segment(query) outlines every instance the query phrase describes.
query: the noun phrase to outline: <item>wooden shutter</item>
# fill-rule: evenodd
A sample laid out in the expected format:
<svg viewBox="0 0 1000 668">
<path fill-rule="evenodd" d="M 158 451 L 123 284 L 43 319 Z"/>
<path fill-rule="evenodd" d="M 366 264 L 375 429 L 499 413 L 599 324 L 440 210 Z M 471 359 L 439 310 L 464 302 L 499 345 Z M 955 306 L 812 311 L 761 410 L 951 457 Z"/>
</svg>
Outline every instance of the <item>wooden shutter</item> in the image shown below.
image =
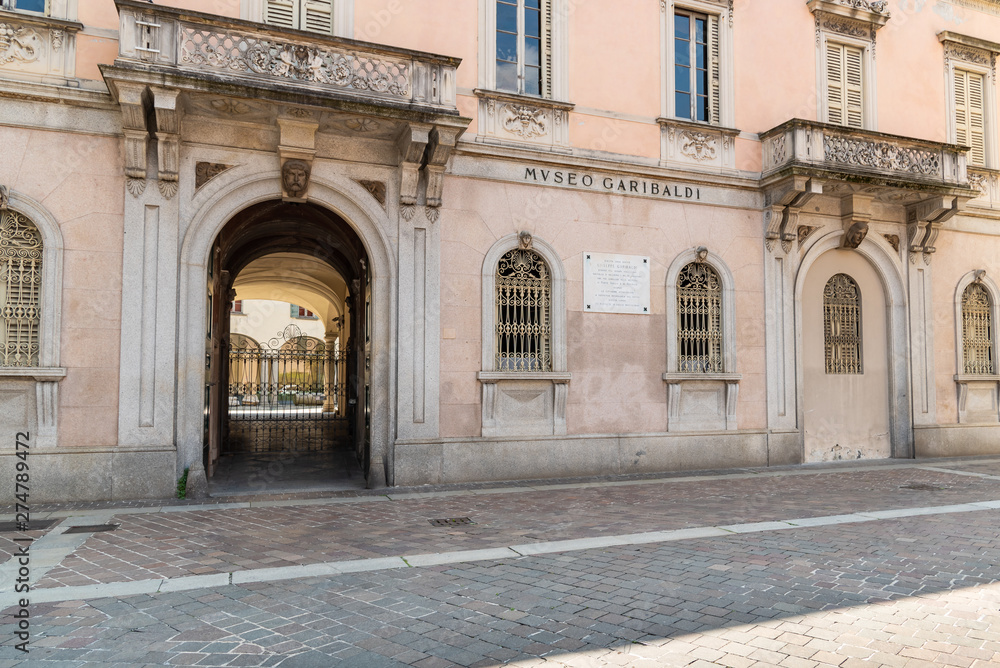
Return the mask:
<svg viewBox="0 0 1000 668">
<path fill-rule="evenodd" d="M 552 39 L 553 11 L 552 0 L 541 0 L 541 7 L 541 91 L 541 97 L 548 98 L 553 98 L 552 77 L 553 47 Z"/>
<path fill-rule="evenodd" d="M 954 72 L 955 140 L 958 144 L 970 147 L 969 163 L 973 165 L 984 166 L 985 162 L 984 90 L 985 86 L 985 77 L 981 74 L 956 69 Z"/>
<path fill-rule="evenodd" d="M 845 46 L 846 102 L 846 123 L 849 127 L 864 128 L 863 76 L 863 50 L 855 47 Z"/>
<path fill-rule="evenodd" d="M 720 19 L 719 15 L 710 15 L 708 19 L 709 23 L 709 66 L 709 123 L 716 125 L 721 124 L 721 101 L 720 97 L 721 83 L 720 33 L 719 29 Z"/>
<path fill-rule="evenodd" d="M 304 0 L 304 17 L 302 29 L 329 35 L 333 33 L 333 0 Z"/>
<path fill-rule="evenodd" d="M 864 125 L 864 77 L 863 62 L 864 52 L 861 48 L 828 42 L 826 54 L 827 100 L 828 117 L 827 122 L 861 129 Z"/>
<path fill-rule="evenodd" d="M 827 43 L 826 48 L 827 118 L 827 122 L 840 125 L 844 124 L 845 113 L 844 92 L 844 46 L 839 44 Z"/>
<path fill-rule="evenodd" d="M 300 0 L 266 0 L 264 22 L 268 24 L 280 27 L 293 29 L 299 27 L 299 4 Z"/>
</svg>

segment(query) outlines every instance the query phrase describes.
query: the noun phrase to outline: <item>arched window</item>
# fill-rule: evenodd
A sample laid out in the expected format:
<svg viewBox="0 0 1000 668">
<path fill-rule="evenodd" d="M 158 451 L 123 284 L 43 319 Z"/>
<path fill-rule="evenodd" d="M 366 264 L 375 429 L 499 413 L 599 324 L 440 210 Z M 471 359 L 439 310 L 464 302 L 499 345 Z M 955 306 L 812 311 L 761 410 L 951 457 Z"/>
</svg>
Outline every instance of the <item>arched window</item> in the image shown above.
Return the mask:
<svg viewBox="0 0 1000 668">
<path fill-rule="evenodd" d="M 3 211 L 0 220 L 0 325 L 0 367 L 20 367 L 39 366 L 40 354 L 39 334 L 41 317 L 40 301 L 42 285 L 42 260 L 43 246 L 40 232 L 28 218 L 13 211 Z"/>
<path fill-rule="evenodd" d="M 995 374 L 995 362 L 993 358 L 993 327 L 991 318 L 992 306 L 989 294 L 981 283 L 973 282 L 967 286 L 962 295 L 961 310 L 962 317 L 963 373 L 973 375 Z"/>
<path fill-rule="evenodd" d="M 551 341 L 552 331 L 551 305 L 552 299 L 552 283 L 549 269 L 543 258 L 532 250 L 518 248 L 506 252 L 500 259 L 496 267 L 495 286 L 495 344 L 494 371 L 549 371 L 553 370 Z"/>
<path fill-rule="evenodd" d="M 824 333 L 826 374 L 862 374 L 861 297 L 857 283 L 847 274 L 837 274 L 830 278 L 824 289 Z"/>
<path fill-rule="evenodd" d="M 677 341 L 678 371 L 685 373 L 719 373 L 724 372 L 722 314 L 722 285 L 719 275 L 711 266 L 702 262 L 693 262 L 686 265 L 679 274 L 677 280 Z"/>
</svg>

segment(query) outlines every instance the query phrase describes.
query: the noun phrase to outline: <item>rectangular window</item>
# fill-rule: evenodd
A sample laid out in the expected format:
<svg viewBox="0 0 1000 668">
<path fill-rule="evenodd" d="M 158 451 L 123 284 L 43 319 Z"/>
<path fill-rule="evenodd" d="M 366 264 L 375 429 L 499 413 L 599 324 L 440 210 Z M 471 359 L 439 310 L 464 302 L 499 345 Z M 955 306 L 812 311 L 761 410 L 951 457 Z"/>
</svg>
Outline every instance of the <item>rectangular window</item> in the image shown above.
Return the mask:
<svg viewBox="0 0 1000 668">
<path fill-rule="evenodd" d="M 863 48 L 827 41 L 826 48 L 827 112 L 827 122 L 834 124 L 857 128 L 864 128 L 864 74 L 863 70 L 864 52 Z"/>
<path fill-rule="evenodd" d="M 293 318 L 317 318 L 311 311 L 306 309 L 303 307 L 294 304 L 290 304 L 290 316 Z"/>
<path fill-rule="evenodd" d="M 547 15 L 550 10 L 549 0 L 496 0 L 496 88 L 500 90 L 529 95 L 548 96 L 549 92 L 547 71 L 549 67 L 551 48 L 548 26 L 551 20 Z"/>
<path fill-rule="evenodd" d="M 710 54 L 708 20 L 707 16 L 683 12 L 676 12 L 674 18 L 674 55 L 675 110 L 677 117 L 695 121 L 709 122 L 710 96 L 709 72 Z"/>
<path fill-rule="evenodd" d="M 971 166 L 986 166 L 985 108 L 985 75 L 964 70 L 954 69 L 954 80 L 956 143 L 970 147 L 968 161 Z"/>
<path fill-rule="evenodd" d="M 236 300 L 232 302 L 231 313 L 236 314 L 242 314 L 243 312 L 242 304 L 242 300 Z"/>
<path fill-rule="evenodd" d="M 266 0 L 264 18 L 265 23 L 285 28 L 305 30 L 318 33 L 329 34 L 333 33 L 333 0 Z"/>
<path fill-rule="evenodd" d="M 10 10 L 31 11 L 29 12 L 45 13 L 46 9 L 46 0 L 0 0 L 0 8 Z"/>
</svg>

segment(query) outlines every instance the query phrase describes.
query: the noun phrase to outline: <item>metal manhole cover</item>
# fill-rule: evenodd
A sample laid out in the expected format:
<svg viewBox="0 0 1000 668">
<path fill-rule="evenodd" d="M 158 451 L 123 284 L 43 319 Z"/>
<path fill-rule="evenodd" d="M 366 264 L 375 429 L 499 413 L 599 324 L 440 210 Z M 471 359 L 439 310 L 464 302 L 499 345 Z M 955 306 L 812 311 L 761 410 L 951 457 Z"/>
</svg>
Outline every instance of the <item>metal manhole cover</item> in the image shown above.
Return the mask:
<svg viewBox="0 0 1000 668">
<path fill-rule="evenodd" d="M 0 533 L 42 530 L 49 529 L 60 520 L 30 520 L 25 527 L 23 522 L 5 521 L 0 523 Z"/>
<path fill-rule="evenodd" d="M 475 524 L 470 518 L 466 517 L 460 518 L 434 519 L 429 521 L 432 526 L 445 526 L 468 525 Z"/>
<path fill-rule="evenodd" d="M 89 533 L 111 531 L 115 530 L 121 525 L 115 524 L 105 524 L 101 525 L 84 525 L 69 527 L 62 533 L 66 534 Z"/>
<path fill-rule="evenodd" d="M 933 485 L 925 483 L 911 483 L 911 484 L 900 486 L 900 489 L 916 490 L 921 491 L 938 491 L 944 488 Z"/>
</svg>

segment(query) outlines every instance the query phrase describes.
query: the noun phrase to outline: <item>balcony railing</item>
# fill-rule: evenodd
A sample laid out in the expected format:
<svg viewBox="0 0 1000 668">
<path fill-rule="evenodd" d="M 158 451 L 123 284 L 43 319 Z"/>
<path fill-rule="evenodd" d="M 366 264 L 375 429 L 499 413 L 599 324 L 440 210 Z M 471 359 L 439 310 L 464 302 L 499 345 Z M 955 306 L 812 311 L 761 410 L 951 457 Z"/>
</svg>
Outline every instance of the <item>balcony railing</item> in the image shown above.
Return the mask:
<svg viewBox="0 0 1000 668">
<path fill-rule="evenodd" d="M 297 91 L 392 105 L 416 106 L 438 113 L 457 114 L 455 73 L 459 59 L 294 30 L 274 29 L 257 23 L 220 17 L 203 13 L 156 6 L 134 0 L 116 0 L 120 18 L 119 65 L 145 66 L 154 69 L 169 68 L 177 73 L 194 75 L 198 79 L 221 80 L 265 88 L 283 89 L 291 86 Z"/>
<path fill-rule="evenodd" d="M 833 172 L 843 176 L 956 187 L 969 187 L 965 147 L 831 125 L 797 119 L 793 119 L 760 135 L 763 145 L 763 175 L 765 179 L 791 167 L 801 167 Z"/>
</svg>

